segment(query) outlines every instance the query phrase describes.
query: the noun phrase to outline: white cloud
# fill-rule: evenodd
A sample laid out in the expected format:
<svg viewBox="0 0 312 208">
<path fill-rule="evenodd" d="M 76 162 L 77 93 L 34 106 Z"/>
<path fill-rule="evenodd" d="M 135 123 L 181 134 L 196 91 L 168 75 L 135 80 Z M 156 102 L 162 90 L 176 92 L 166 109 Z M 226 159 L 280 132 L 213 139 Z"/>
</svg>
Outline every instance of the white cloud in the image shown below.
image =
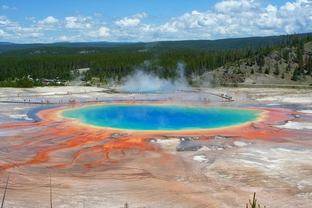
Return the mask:
<svg viewBox="0 0 312 208">
<path fill-rule="evenodd" d="M 33 22 L 37 19 L 34 17 L 25 17 L 25 20 L 33 21 Z"/>
<path fill-rule="evenodd" d="M 140 24 L 140 19 L 136 18 L 130 18 L 126 17 L 123 19 L 115 22 L 116 25 L 120 27 L 134 27 Z"/>
<path fill-rule="evenodd" d="M 281 9 L 284 10 L 292 11 L 295 10 L 296 6 L 295 8 L 295 5 L 289 2 L 286 2 L 285 6 L 282 6 Z"/>
<path fill-rule="evenodd" d="M 45 36 L 44 35 L 44 33 L 34 32 L 33 33 L 29 33 L 26 35 L 32 38 L 36 38 Z"/>
<path fill-rule="evenodd" d="M 96 30 L 91 30 L 84 33 L 84 36 L 87 37 L 92 37 L 94 41 L 95 38 L 96 39 L 100 39 L 104 37 L 108 37 L 110 35 L 109 31 L 110 33 L 110 29 L 103 26 L 98 29 Z"/>
<path fill-rule="evenodd" d="M 53 16 L 49 16 L 44 19 L 39 21 L 38 20 L 38 24 L 43 24 L 41 25 L 48 24 L 54 24 L 58 22 L 59 20 L 53 17 Z"/>
<path fill-rule="evenodd" d="M 292 3 L 288 2 L 283 6 L 279 8 L 276 6 L 269 4 L 264 8 L 260 1 L 252 0 L 223 0 L 214 5 L 214 9 L 204 12 L 194 11 L 172 19 L 166 23 L 159 27 L 161 33 L 169 33 L 184 34 L 186 39 L 200 39 L 208 36 L 214 39 L 225 37 L 260 36 L 290 33 L 312 32 L 312 1 L 304 0 L 298 0 Z"/>
<path fill-rule="evenodd" d="M 65 18 L 66 24 L 66 26 L 64 27 L 72 29 L 73 28 L 78 28 L 80 27 L 78 23 L 77 25 L 77 18 L 75 17 L 67 17 Z"/>
<path fill-rule="evenodd" d="M 5 16 L 0 16 L 0 26 L 7 26 L 11 24 L 13 22 L 11 21 Z"/>
<path fill-rule="evenodd" d="M 77 16 L 72 16 L 68 17 L 65 17 L 65 28 L 70 29 L 75 29 L 80 30 L 93 28 L 91 27 L 94 25 L 98 23 L 92 19 L 94 18 L 87 16 L 89 17 Z"/>
<path fill-rule="evenodd" d="M 132 16 L 132 18 L 138 18 L 139 19 L 146 18 L 149 16 L 147 14 L 143 12 L 144 13 L 138 13 Z"/>
<path fill-rule="evenodd" d="M 99 32 L 99 36 L 108 36 L 109 34 L 110 29 L 109 31 L 109 29 L 105 27 L 101 27 L 98 32 Z"/>
<path fill-rule="evenodd" d="M 74 15 L 61 18 L 57 18 L 53 16 L 48 16 L 41 20 L 36 20 L 36 17 L 26 17 L 24 22 L 16 22 L 11 20 L 6 16 L 0 15 L 0 30 L 1 35 L 6 34 L 6 41 L 9 37 L 12 42 L 17 41 L 31 42 L 40 40 L 44 42 L 51 41 L 91 41 L 98 40 L 117 41 L 144 41 L 167 40 L 194 39 L 215 39 L 233 37 L 260 36 L 310 32 L 312 31 L 312 1 L 308 0 L 290 0 L 280 7 L 272 4 L 264 3 L 270 1 L 256 0 L 220 0 L 211 10 L 203 11 L 190 11 L 180 16 L 172 17 L 165 22 L 160 24 L 152 23 L 155 17 L 144 12 L 138 13 L 121 18 L 114 17 L 114 21 L 110 23 L 103 22 L 102 20 L 108 17 L 97 12 L 92 16 Z M 4 4 L 1 9 L 13 9 Z"/>
<path fill-rule="evenodd" d="M 3 5 L 2 8 L 4 10 L 8 10 L 9 8 L 9 6 L 5 5 Z"/>
<path fill-rule="evenodd" d="M 0 28 L 0 36 L 4 37 L 7 36 L 8 36 L 8 34 L 2 30 Z"/>
<path fill-rule="evenodd" d="M 219 2 L 214 5 L 215 12 L 218 13 L 222 13 L 239 12 L 244 12 L 249 11 L 252 9 L 256 9 L 260 7 L 260 3 L 256 1 L 252 0 L 224 0 L 220 2 Z"/>
<path fill-rule="evenodd" d="M 8 28 L 8 31 L 18 34 L 16 33 L 24 33 L 26 35 L 35 31 L 36 30 L 35 28 L 27 27 L 21 27 L 20 25 L 16 25 L 14 26 L 10 26 L 12 27 Z"/>
<path fill-rule="evenodd" d="M 19 10 L 15 7 L 10 7 L 6 5 L 2 5 L 1 9 L 2 8 L 4 10 Z"/>
<path fill-rule="evenodd" d="M 74 39 L 72 37 L 68 37 L 68 36 L 63 35 L 59 37 L 58 40 L 59 41 L 70 41 Z"/>
<path fill-rule="evenodd" d="M 121 20 L 115 22 L 115 26 L 116 25 L 120 27 L 135 27 L 139 25 L 140 25 L 141 22 L 140 19 L 147 18 L 148 16 L 147 14 L 143 12 L 144 13 L 138 13 L 130 17 L 126 17 Z"/>
</svg>

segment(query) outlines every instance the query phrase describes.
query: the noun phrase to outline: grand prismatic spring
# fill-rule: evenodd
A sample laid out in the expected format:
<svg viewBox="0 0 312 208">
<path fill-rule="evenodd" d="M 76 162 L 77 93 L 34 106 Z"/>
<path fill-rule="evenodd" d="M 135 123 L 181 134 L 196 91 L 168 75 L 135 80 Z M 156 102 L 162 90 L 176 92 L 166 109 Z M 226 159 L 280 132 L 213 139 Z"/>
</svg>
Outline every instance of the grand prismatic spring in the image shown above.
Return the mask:
<svg viewBox="0 0 312 208">
<path fill-rule="evenodd" d="M 5 207 L 49 207 L 99 207 L 123 207 L 127 203 L 131 207 L 244 207 L 253 193 L 257 191 L 258 203 L 267 207 L 307 207 L 312 201 L 312 142 L 311 91 L 301 91 L 299 100 L 298 91 L 280 90 L 212 89 L 186 93 L 148 94 L 122 94 L 106 93 L 99 89 L 83 88 L 78 93 L 77 89 L 65 88 L 61 91 L 51 88 L 52 92 L 40 91 L 11 91 L 1 93 L 0 135 L 1 187 L 5 195 Z M 221 94 L 229 94 L 234 97 L 234 102 L 228 102 L 222 98 Z"/>
<path fill-rule="evenodd" d="M 153 131 L 162 130 L 173 131 L 177 130 L 208 129 L 226 127 L 245 123 L 256 120 L 258 114 L 260 114 L 260 111 L 251 110 L 235 109 L 210 107 L 210 108 L 175 105 L 118 105 L 115 104 L 111 105 L 101 105 L 82 108 L 74 110 L 63 111 L 62 116 L 70 118 L 74 118 L 81 122 L 95 126 L 131 130 L 148 130 Z"/>
</svg>

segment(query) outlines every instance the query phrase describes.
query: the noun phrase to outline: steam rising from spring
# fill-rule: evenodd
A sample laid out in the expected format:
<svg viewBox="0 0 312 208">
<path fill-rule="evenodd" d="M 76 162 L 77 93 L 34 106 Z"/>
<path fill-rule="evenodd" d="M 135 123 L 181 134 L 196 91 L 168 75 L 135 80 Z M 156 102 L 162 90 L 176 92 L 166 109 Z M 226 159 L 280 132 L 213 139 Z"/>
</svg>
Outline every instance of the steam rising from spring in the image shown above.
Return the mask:
<svg viewBox="0 0 312 208">
<path fill-rule="evenodd" d="M 184 64 L 178 62 L 176 70 L 177 77 L 175 80 L 171 80 L 163 79 L 159 77 L 151 72 L 146 72 L 141 69 L 137 69 L 134 74 L 128 76 L 121 81 L 125 84 L 121 87 L 121 90 L 125 91 L 138 92 L 167 92 L 181 90 L 186 90 L 191 88 L 188 83 L 184 75 Z"/>
</svg>

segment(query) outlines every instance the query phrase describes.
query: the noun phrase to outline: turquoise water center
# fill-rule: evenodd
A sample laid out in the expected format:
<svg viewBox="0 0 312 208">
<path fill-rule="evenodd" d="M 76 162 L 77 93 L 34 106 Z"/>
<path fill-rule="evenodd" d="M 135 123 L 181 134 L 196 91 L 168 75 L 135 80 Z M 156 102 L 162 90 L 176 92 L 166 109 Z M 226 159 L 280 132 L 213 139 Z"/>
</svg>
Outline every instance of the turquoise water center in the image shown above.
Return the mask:
<svg viewBox="0 0 312 208">
<path fill-rule="evenodd" d="M 80 122 L 91 125 L 100 127 L 133 130 L 180 130 L 203 129 L 219 128 L 237 125 L 252 121 L 258 118 L 261 112 L 262 111 L 256 110 L 233 108 L 223 108 L 194 106 L 176 105 L 150 105 L 128 104 L 111 104 L 107 105 L 101 105 L 84 107 L 63 111 L 61 115 L 64 117 L 77 119 Z"/>
</svg>

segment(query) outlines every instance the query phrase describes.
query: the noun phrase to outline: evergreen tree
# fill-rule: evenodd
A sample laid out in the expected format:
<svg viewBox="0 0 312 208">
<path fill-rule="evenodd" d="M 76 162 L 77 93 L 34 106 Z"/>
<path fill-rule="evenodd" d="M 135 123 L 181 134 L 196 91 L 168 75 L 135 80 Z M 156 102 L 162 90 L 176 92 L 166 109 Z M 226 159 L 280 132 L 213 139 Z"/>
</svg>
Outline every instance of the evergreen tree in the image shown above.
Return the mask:
<svg viewBox="0 0 312 208">
<path fill-rule="evenodd" d="M 291 71 L 290 61 L 289 63 L 288 61 L 288 64 L 286 68 L 286 71 L 287 73 Z"/>
<path fill-rule="evenodd" d="M 276 63 L 275 68 L 274 74 L 278 76 L 280 73 L 278 63 Z"/>
<path fill-rule="evenodd" d="M 304 41 L 302 40 L 300 40 L 299 45 L 301 53 L 302 54 L 304 54 Z"/>
<path fill-rule="evenodd" d="M 285 46 L 285 37 L 283 35 L 280 43 L 281 48 L 284 48 Z"/>
<path fill-rule="evenodd" d="M 270 73 L 270 69 L 268 68 L 265 69 L 265 74 L 269 74 Z"/>
<path fill-rule="evenodd" d="M 302 60 L 299 61 L 298 73 L 297 73 L 299 78 L 300 76 L 301 78 L 301 74 L 302 75 L 304 71 L 303 67 Z"/>
<path fill-rule="evenodd" d="M 296 68 L 293 73 L 293 75 L 291 79 L 294 81 L 297 81 L 298 79 L 298 70 L 299 72 L 298 68 Z"/>
<path fill-rule="evenodd" d="M 289 50 L 288 49 L 284 49 L 283 52 L 283 58 L 285 59 L 286 63 L 289 63 Z"/>
<path fill-rule="evenodd" d="M 306 68 L 307 70 L 309 63 L 309 58 L 306 54 L 304 60 L 305 69 Z"/>
<path fill-rule="evenodd" d="M 257 60 L 259 68 L 260 66 L 259 71 L 262 72 L 262 68 L 265 64 L 264 54 L 262 52 L 259 56 L 258 60 Z"/>
<path fill-rule="evenodd" d="M 312 57 L 310 56 L 308 60 L 307 71 L 307 75 L 312 75 Z"/>
</svg>

